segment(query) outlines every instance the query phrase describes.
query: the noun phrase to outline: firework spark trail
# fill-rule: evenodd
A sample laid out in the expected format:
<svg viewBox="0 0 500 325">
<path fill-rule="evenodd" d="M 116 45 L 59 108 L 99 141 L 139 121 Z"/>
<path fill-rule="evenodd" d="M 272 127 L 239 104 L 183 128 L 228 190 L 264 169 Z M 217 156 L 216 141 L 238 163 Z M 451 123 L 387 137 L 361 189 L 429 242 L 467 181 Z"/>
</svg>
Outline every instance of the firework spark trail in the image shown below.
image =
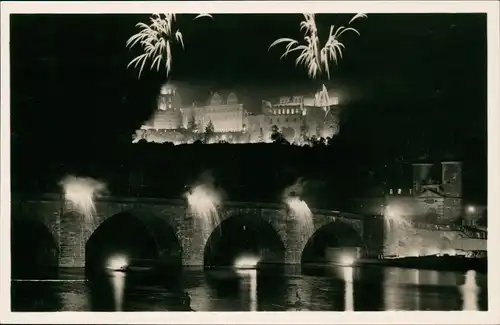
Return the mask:
<svg viewBox="0 0 500 325">
<path fill-rule="evenodd" d="M 300 44 L 299 41 L 289 38 L 281 38 L 273 42 L 269 48 L 271 48 L 282 43 L 289 43 L 285 46 L 285 50 L 281 57 L 284 58 L 289 54 L 296 51 L 301 52 L 296 59 L 296 65 L 304 65 L 307 69 L 308 75 L 312 80 L 325 73 L 330 80 L 330 66 L 337 63 L 342 57 L 342 51 L 346 46 L 339 40 L 343 33 L 351 31 L 359 35 L 359 31 L 352 27 L 346 27 L 342 26 L 336 27 L 333 25 L 330 26 L 329 36 L 323 47 L 318 35 L 318 29 L 316 23 L 315 14 L 307 13 L 303 13 L 304 19 L 300 24 L 300 31 L 304 30 L 304 44 Z M 367 18 L 366 14 L 358 13 L 349 21 L 349 25 L 359 18 Z"/>
<path fill-rule="evenodd" d="M 94 220 L 95 210 L 95 198 L 98 197 L 106 192 L 106 185 L 98 180 L 86 177 L 80 177 L 69 175 L 60 181 L 59 185 L 62 187 L 65 201 L 71 205 L 74 210 L 82 215 L 85 219 L 85 224 L 88 225 L 92 224 Z"/>
<path fill-rule="evenodd" d="M 300 53 L 295 61 L 296 65 L 301 65 L 305 67 L 310 78 L 315 79 L 323 75 L 330 79 L 330 68 L 332 64 L 337 64 L 342 57 L 342 52 L 345 46 L 339 39 L 345 32 L 353 32 L 360 35 L 359 31 L 353 27 L 335 26 L 331 25 L 327 41 L 322 43 L 318 35 L 318 31 L 315 14 L 309 13 L 303 13 L 304 19 L 300 24 L 300 31 L 304 30 L 303 44 L 296 40 L 289 38 L 281 38 L 275 41 L 270 45 L 269 49 L 281 43 L 287 43 L 285 50 L 280 59 L 286 58 L 288 54 L 297 51 Z M 325 113 L 325 120 L 330 112 L 330 102 L 327 87 L 323 84 L 321 88 L 315 95 L 318 105 L 322 106 Z M 348 25 L 359 19 L 368 17 L 363 13 L 358 13 L 351 18 Z M 320 44 L 324 44 L 323 48 Z"/>
<path fill-rule="evenodd" d="M 135 25 L 141 30 L 129 38 L 126 43 L 126 47 L 132 48 L 138 44 L 142 47 L 143 53 L 139 55 L 129 62 L 128 67 L 133 66 L 136 68 L 140 65 L 138 77 L 140 77 L 147 61 L 151 61 L 150 71 L 156 66 L 158 72 L 163 61 L 165 61 L 166 74 L 169 75 L 172 67 L 172 51 L 171 47 L 174 42 L 178 42 L 184 48 L 183 36 L 179 29 L 175 29 L 176 15 L 171 13 L 164 14 L 158 13 L 154 13 L 150 18 L 150 25 L 140 22 Z M 204 17 L 208 17 L 212 18 L 211 14 L 204 13 L 197 15 L 194 19 Z"/>
</svg>

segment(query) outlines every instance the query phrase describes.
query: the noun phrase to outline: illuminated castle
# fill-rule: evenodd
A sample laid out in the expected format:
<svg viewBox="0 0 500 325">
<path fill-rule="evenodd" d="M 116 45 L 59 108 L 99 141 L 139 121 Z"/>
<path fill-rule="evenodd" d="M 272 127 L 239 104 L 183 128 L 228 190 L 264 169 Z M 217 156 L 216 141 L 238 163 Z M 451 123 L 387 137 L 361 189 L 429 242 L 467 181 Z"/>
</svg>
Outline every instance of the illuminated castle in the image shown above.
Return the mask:
<svg viewBox="0 0 500 325">
<path fill-rule="evenodd" d="M 330 97 L 326 103 L 313 96 L 309 97 L 298 95 L 280 97 L 274 100 L 269 100 L 262 101 L 262 114 L 249 114 L 234 92 L 212 92 L 204 102 L 194 102 L 189 105 L 183 104 L 179 89 L 173 84 L 167 83 L 160 90 L 157 103 L 157 108 L 150 119 L 135 133 L 134 142 L 142 140 L 161 143 L 166 142 L 183 143 L 192 141 L 195 137 L 187 133 L 202 134 L 209 123 L 213 125 L 214 140 L 227 139 L 226 134 L 235 142 L 270 142 L 272 128 L 277 128 L 289 142 L 301 142 L 301 138 L 314 136 L 326 138 L 331 137 L 339 132 L 339 117 L 340 109 L 338 97 L 334 96 Z"/>
<path fill-rule="evenodd" d="M 264 117 L 265 128 L 268 129 L 275 125 L 283 134 L 286 139 L 292 142 L 298 140 L 300 135 L 313 136 L 326 138 L 336 135 L 339 131 L 340 109 L 338 97 L 334 96 L 330 97 L 327 103 L 322 102 L 318 98 L 296 95 L 292 96 L 283 96 L 273 100 L 262 101 L 262 110 Z"/>
<path fill-rule="evenodd" d="M 237 132 L 243 132 L 246 127 L 246 120 L 247 114 L 242 103 L 239 102 L 238 98 L 234 92 L 229 92 L 228 94 L 224 94 L 217 92 L 215 92 L 210 95 L 208 101 L 203 105 L 199 105 L 194 103 L 189 107 L 182 108 L 182 126 L 188 130 L 190 121 L 190 120 L 194 120 L 197 127 L 196 128 L 198 132 L 204 132 L 205 128 L 210 121 L 214 127 L 214 132 L 218 133 Z"/>
</svg>

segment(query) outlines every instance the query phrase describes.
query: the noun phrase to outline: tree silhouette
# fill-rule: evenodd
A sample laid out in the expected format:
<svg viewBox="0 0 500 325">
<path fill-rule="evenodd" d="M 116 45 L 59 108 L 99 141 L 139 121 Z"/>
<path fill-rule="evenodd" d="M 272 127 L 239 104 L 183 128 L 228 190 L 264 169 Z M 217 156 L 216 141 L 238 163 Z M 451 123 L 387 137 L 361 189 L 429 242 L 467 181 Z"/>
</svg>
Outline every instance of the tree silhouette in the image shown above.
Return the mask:
<svg viewBox="0 0 500 325">
<path fill-rule="evenodd" d="M 197 125 L 196 120 L 194 115 L 189 119 L 188 123 L 187 128 L 188 131 L 195 132 L 197 129 Z"/>
<path fill-rule="evenodd" d="M 211 120 L 210 120 L 206 126 L 205 129 L 205 136 L 204 141 L 205 143 L 209 143 L 210 139 L 214 136 L 214 126 Z"/>
<path fill-rule="evenodd" d="M 271 128 L 271 140 L 275 143 L 287 143 L 289 142 L 285 139 L 278 126 L 274 125 Z"/>
</svg>

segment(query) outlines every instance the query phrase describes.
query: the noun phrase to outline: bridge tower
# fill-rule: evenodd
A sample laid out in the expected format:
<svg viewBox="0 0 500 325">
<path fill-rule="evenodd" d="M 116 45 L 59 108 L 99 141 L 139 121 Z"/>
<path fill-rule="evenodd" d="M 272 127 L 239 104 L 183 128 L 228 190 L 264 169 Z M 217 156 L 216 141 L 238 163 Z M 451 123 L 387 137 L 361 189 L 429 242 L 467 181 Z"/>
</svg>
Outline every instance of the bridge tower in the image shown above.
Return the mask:
<svg viewBox="0 0 500 325">
<path fill-rule="evenodd" d="M 421 192 L 421 188 L 424 183 L 428 180 L 431 175 L 431 172 L 433 165 L 432 163 L 424 162 L 420 162 L 418 163 L 413 163 L 413 191 L 414 195 L 419 195 L 417 194 Z"/>
<path fill-rule="evenodd" d="M 449 197 L 460 198 L 462 197 L 462 163 L 457 161 L 444 161 L 441 163 L 442 167 L 442 185 L 445 195 Z"/>
</svg>

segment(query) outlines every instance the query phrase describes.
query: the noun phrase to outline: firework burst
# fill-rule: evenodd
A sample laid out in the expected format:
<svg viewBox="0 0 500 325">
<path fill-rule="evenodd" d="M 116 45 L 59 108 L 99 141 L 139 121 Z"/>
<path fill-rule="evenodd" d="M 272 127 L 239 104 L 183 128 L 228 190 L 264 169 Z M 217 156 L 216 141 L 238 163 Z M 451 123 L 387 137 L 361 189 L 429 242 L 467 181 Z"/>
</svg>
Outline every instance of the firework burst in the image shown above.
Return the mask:
<svg viewBox="0 0 500 325">
<path fill-rule="evenodd" d="M 360 35 L 359 31 L 352 27 L 337 26 L 331 25 L 328 38 L 322 47 L 318 34 L 318 29 L 316 23 L 315 14 L 311 14 L 303 13 L 304 19 L 300 24 L 300 31 L 304 30 L 303 44 L 296 40 L 289 38 L 281 38 L 275 41 L 270 45 L 269 49 L 281 43 L 287 43 L 285 50 L 280 59 L 286 58 L 288 54 L 298 51 L 300 53 L 295 61 L 296 65 L 302 65 L 306 67 L 308 75 L 312 80 L 324 75 L 330 80 L 330 68 L 332 64 L 337 64 L 342 57 L 342 51 L 346 46 L 340 41 L 340 37 L 347 32 L 353 32 Z M 315 100 L 317 105 L 322 107 L 325 113 L 324 118 L 326 120 L 331 108 L 330 98 L 326 86 L 323 84 L 321 88 L 315 95 Z M 359 13 L 350 18 L 349 25 L 358 19 L 368 17 L 363 13 Z"/>
<path fill-rule="evenodd" d="M 296 65 L 302 65 L 306 67 L 308 75 L 311 79 L 315 79 L 321 75 L 326 74 L 327 78 L 330 79 L 330 66 L 337 63 L 342 57 L 342 51 L 346 46 L 340 41 L 340 37 L 345 33 L 350 31 L 360 35 L 359 31 L 352 27 L 347 27 L 341 26 L 337 27 L 333 25 L 330 26 L 329 36 L 323 47 L 318 35 L 318 29 L 316 23 L 315 14 L 311 14 L 303 13 L 304 19 L 300 24 L 300 31 L 304 30 L 303 44 L 296 40 L 289 38 L 281 38 L 273 42 L 269 48 L 271 48 L 282 43 L 287 43 L 285 50 L 281 57 L 284 58 L 290 53 L 298 51 L 300 53 L 296 59 Z M 349 25 L 358 19 L 367 17 L 366 14 L 358 13 L 349 21 Z"/>
<path fill-rule="evenodd" d="M 149 25 L 141 22 L 135 25 L 141 30 L 132 36 L 127 40 L 126 47 L 131 48 L 137 45 L 142 46 L 143 53 L 139 55 L 129 62 L 128 67 L 133 66 L 136 68 L 140 67 L 138 77 L 140 77 L 147 62 L 151 61 L 150 70 L 154 69 L 159 70 L 163 62 L 166 69 L 167 76 L 169 75 L 172 67 L 172 44 L 175 42 L 179 43 L 184 49 L 184 43 L 182 33 L 175 26 L 176 18 L 176 14 L 162 14 L 156 13 L 151 15 Z M 213 17 L 209 14 L 202 13 L 197 15 L 194 19 L 205 17 Z"/>
</svg>

